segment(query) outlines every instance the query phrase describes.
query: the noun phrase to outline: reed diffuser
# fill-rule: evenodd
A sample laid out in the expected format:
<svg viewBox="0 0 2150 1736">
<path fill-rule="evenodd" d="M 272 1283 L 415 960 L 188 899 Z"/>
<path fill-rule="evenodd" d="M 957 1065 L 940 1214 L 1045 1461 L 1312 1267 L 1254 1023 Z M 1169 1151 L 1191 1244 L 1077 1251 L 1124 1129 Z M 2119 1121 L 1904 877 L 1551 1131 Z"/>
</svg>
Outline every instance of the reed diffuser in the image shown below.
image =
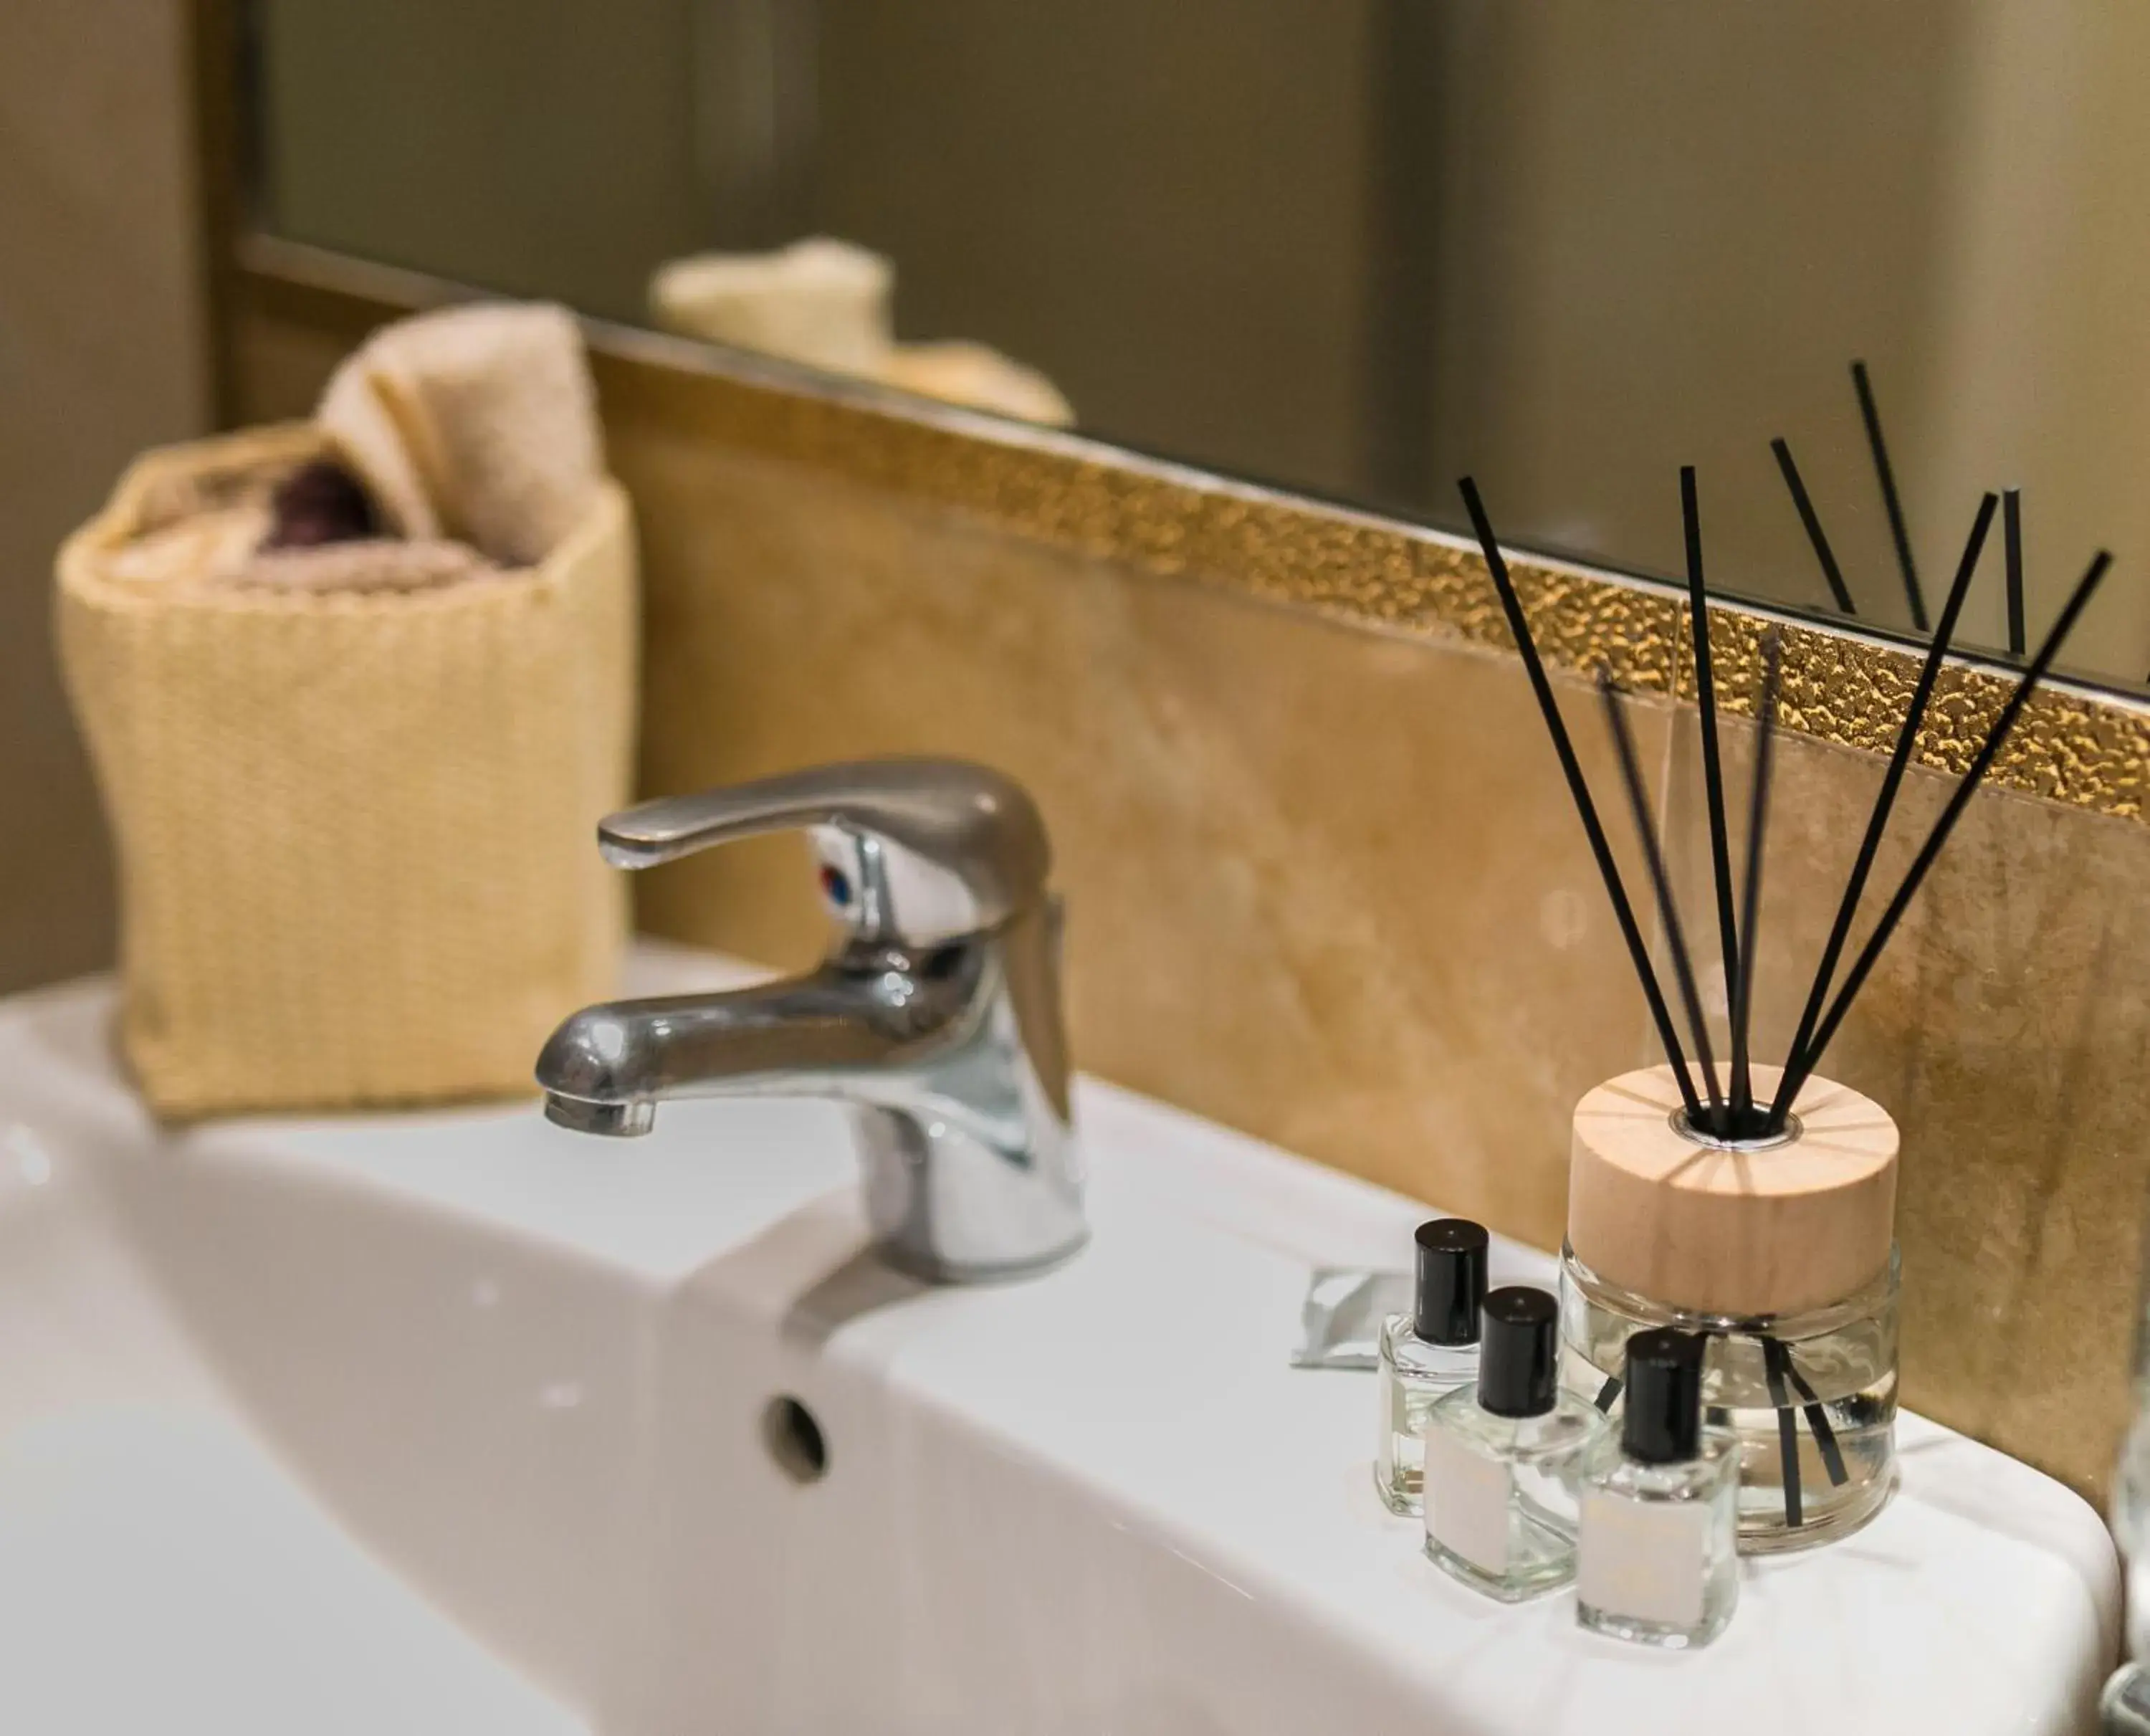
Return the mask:
<svg viewBox="0 0 2150 1736">
<path fill-rule="evenodd" d="M 1648 875 L 1693 1059 L 1662 987 L 1478 491 L 1468 477 L 1458 484 L 1602 880 L 1666 1059 L 1587 1093 L 1574 1114 L 1567 1241 L 1562 1251 L 1562 1380 L 1609 1414 L 1619 1408 L 1626 1342 L 1637 1331 L 1670 1325 L 1706 1335 L 1703 1400 L 1710 1425 L 1730 1431 L 1740 1456 L 1739 1538 L 1744 1552 L 1798 1547 L 1850 1532 L 1879 1511 L 1894 1486 L 1899 1258 L 1893 1230 L 1899 1131 L 1882 1107 L 1816 1068 L 2035 688 L 2048 672 L 2111 563 L 2098 553 L 2024 670 L 1864 943 L 1839 975 L 1887 823 L 2001 500 L 1988 492 L 1977 508 L 1784 1063 L 1770 1067 L 1751 1060 L 1756 945 L 1779 682 L 1779 633 L 1766 634 L 1754 765 L 1745 805 L 1746 861 L 1736 888 L 1720 745 L 1695 474 L 1680 477 L 1702 767 L 1727 1017 L 1726 1057 L 1718 1062 L 1618 689 L 1602 670 L 1597 689 Z M 1926 614 L 1866 370 L 1855 363 L 1854 379 L 1911 615 L 1923 628 Z M 1848 614 L 1851 596 L 1785 442 L 1772 448 L 1832 594 Z M 2020 516 L 2011 490 L 2006 535 L 2011 616 L 2021 611 Z"/>
</svg>

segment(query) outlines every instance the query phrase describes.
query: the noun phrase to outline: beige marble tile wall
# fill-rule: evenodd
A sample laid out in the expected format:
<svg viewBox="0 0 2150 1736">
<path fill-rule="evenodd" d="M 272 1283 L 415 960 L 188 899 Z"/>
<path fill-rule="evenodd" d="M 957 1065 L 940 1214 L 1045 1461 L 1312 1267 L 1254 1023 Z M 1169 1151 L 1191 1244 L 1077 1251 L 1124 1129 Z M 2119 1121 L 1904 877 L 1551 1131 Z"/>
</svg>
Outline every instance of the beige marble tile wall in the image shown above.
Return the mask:
<svg viewBox="0 0 2150 1736">
<path fill-rule="evenodd" d="M 644 787 L 669 793 L 835 756 L 907 750 L 970 754 L 1008 768 L 1039 794 L 1069 899 L 1072 1040 L 1084 1067 L 1548 1247 L 1561 1236 L 1569 1108 L 1587 1085 L 1650 1054 L 1641 1002 L 1517 662 L 1458 636 L 1349 625 L 1245 595 L 1233 572 L 1167 578 L 1130 561 L 1077 552 L 859 477 L 861 463 L 800 461 L 696 396 L 606 369 L 611 455 L 638 502 L 648 583 Z M 1981 797 L 1832 1055 L 1831 1069 L 1890 1106 L 1905 1126 L 1905 1400 L 2092 1490 L 2105 1478 L 2125 1410 L 2143 1168 L 2139 1140 L 2150 976 L 2150 831 L 2140 822 L 1996 792 Z M 1880 770 L 1869 754 L 1786 739 L 1768 888 L 1759 1048 L 1784 1042 Z M 796 850 L 779 841 L 700 858 L 647 878 L 642 913 L 654 929 L 785 964 L 810 957 L 822 931 Z M 343 339 L 334 329 L 260 314 L 243 323 L 242 371 L 258 414 L 303 410 Z M 1639 706 L 1637 724 L 1693 911 L 1702 916 L 1691 711 L 1660 700 Z M 1563 687 L 1586 761 L 1623 840 L 1612 771 L 1587 689 Z M 1939 804 L 1942 780 L 1916 772 L 1905 794 L 1899 864 Z"/>
</svg>

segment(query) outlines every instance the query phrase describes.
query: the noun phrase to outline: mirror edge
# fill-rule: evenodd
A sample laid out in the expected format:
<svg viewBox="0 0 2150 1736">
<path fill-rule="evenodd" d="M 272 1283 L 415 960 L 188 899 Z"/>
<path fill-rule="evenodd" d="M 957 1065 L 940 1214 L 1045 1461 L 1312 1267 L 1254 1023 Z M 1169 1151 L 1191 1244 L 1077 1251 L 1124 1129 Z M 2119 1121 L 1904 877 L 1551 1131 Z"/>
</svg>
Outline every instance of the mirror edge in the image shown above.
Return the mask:
<svg viewBox="0 0 2150 1736">
<path fill-rule="evenodd" d="M 1450 638 L 1514 656 L 1492 583 L 1475 544 L 1449 532 L 1154 457 L 1091 437 L 1007 420 L 743 351 L 586 318 L 582 320 L 608 413 L 655 416 L 694 436 L 953 510 L 1006 532 L 1164 577 L 1220 587 L 1325 620 L 1415 637 Z M 1879 756 L 1889 752 L 1924 653 L 1914 640 L 1748 601 L 1714 598 L 1710 608 L 1719 705 L 1751 715 L 1760 694 L 1762 636 L 1774 624 L 1783 633 L 1784 728 L 1812 739 Z M 244 357 L 271 334 L 347 348 L 380 323 L 428 307 L 482 298 L 481 290 L 257 233 L 238 237 L 216 332 L 219 375 L 235 380 L 228 420 L 259 411 Z M 1685 597 L 1669 583 L 1514 548 L 1512 571 L 1548 668 L 1580 681 L 1603 669 L 1630 692 L 1678 699 L 1692 698 Z M 2143 820 L 2150 765 L 2150 699 L 2055 677 L 2028 704 L 1987 781 L 2004 789 L 2120 818 Z M 2014 684 L 2000 659 L 1951 654 L 1915 748 L 1917 764 L 1958 774 Z"/>
</svg>

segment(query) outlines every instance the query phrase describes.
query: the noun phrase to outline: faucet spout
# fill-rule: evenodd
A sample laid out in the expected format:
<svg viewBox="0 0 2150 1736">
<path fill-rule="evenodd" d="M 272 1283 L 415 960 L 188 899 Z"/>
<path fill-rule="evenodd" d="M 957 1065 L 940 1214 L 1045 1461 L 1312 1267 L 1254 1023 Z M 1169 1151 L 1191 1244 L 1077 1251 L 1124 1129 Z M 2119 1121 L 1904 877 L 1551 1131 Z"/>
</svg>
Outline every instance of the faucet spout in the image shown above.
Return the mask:
<svg viewBox="0 0 2150 1736">
<path fill-rule="evenodd" d="M 1046 884 L 1050 857 L 1041 817 L 1021 787 L 991 769 L 956 761 L 895 760 L 824 767 L 691 796 L 661 800 L 605 820 L 599 835 L 608 857 L 623 867 L 648 866 L 728 840 L 797 826 L 813 837 L 825 901 L 840 924 L 830 955 L 808 975 L 736 992 L 617 1002 L 587 1007 L 563 1022 L 544 1047 L 536 1067 L 548 1119 L 572 1131 L 618 1138 L 649 1133 L 661 1101 L 682 1096 L 783 1095 L 835 1098 L 852 1107 L 869 1227 L 879 1251 L 893 1264 L 936 1282 L 973 1282 L 1038 1271 L 1073 1254 L 1087 1236 L 1059 992 L 1061 905 Z"/>
<path fill-rule="evenodd" d="M 614 1103 L 588 1100 L 548 1092 L 543 1098 L 544 1112 L 549 1121 L 574 1132 L 612 1138 L 635 1137 L 649 1133 L 654 1126 L 654 1103 L 647 1099 Z"/>
<path fill-rule="evenodd" d="M 659 1101 L 676 1097 L 760 1094 L 902 1097 L 889 1082 L 911 1073 L 951 1043 L 977 995 L 977 959 L 944 963 L 932 980 L 918 980 L 904 956 L 881 949 L 856 949 L 802 976 L 725 992 L 620 1001 L 583 1008 L 562 1023 L 541 1052 L 537 1071 L 549 1118 L 578 1131 L 630 1136 L 650 1130 Z"/>
<path fill-rule="evenodd" d="M 1074 1142 L 1057 1003 L 1025 990 L 1039 950 L 1052 946 L 1051 911 L 1041 909 L 993 931 L 921 951 L 864 943 L 845 948 L 805 976 L 735 992 L 608 1002 L 583 1009 L 562 1023 L 543 1048 L 537 1068 L 548 1119 L 573 1131 L 623 1138 L 651 1131 L 660 1102 L 685 1097 L 768 1095 L 829 1098 L 852 1105 L 869 1222 L 883 1254 L 901 1268 L 937 1281 L 966 1281 L 1034 1270 L 1072 1252 L 1085 1238 L 1081 1170 Z"/>
</svg>

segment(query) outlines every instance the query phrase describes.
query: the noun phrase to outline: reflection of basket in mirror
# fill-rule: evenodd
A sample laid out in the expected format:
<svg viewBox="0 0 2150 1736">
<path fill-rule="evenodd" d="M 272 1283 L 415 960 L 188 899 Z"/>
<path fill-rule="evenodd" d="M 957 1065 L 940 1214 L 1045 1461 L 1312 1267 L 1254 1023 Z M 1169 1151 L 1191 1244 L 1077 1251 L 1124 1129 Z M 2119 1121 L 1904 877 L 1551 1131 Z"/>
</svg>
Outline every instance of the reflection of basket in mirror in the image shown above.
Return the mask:
<svg viewBox="0 0 2150 1736">
<path fill-rule="evenodd" d="M 1739 1542 L 1744 1552 L 1794 1548 L 1844 1535 L 1877 1513 L 1893 1488 L 1897 1375 L 1898 1255 L 1892 1238 L 1898 1138 L 1894 1121 L 1873 1101 L 1837 1082 L 1810 1076 L 1801 1088 L 1782 1137 L 1722 1142 L 1688 1130 L 1682 1098 L 1665 1067 L 1626 1074 L 1587 1093 L 1575 1112 L 1567 1244 L 1562 1255 L 1562 1370 L 1568 1389 L 1616 1412 L 1626 1342 L 1636 1331 L 1669 1325 L 1709 1335 L 1703 1393 L 1706 1423 L 1732 1433 L 1740 1451 Z M 1754 1068 L 1764 1092 L 1777 1084 L 1778 1069 Z"/>
<path fill-rule="evenodd" d="M 612 989 L 625 925 L 623 893 L 588 842 L 596 820 L 628 797 L 634 693 L 634 553 L 628 504 L 616 484 L 603 483 L 579 522 L 534 567 L 484 569 L 421 589 L 333 590 L 209 583 L 190 553 L 145 578 L 123 558 L 181 501 L 230 503 L 320 453 L 318 432 L 290 427 L 250 432 L 149 455 L 127 474 L 109 506 L 61 551 L 57 607 L 64 671 L 115 837 L 121 885 L 124 1047 L 140 1085 L 161 1114 L 438 1099 L 527 1089 L 532 1057 L 556 1020 Z"/>
</svg>

